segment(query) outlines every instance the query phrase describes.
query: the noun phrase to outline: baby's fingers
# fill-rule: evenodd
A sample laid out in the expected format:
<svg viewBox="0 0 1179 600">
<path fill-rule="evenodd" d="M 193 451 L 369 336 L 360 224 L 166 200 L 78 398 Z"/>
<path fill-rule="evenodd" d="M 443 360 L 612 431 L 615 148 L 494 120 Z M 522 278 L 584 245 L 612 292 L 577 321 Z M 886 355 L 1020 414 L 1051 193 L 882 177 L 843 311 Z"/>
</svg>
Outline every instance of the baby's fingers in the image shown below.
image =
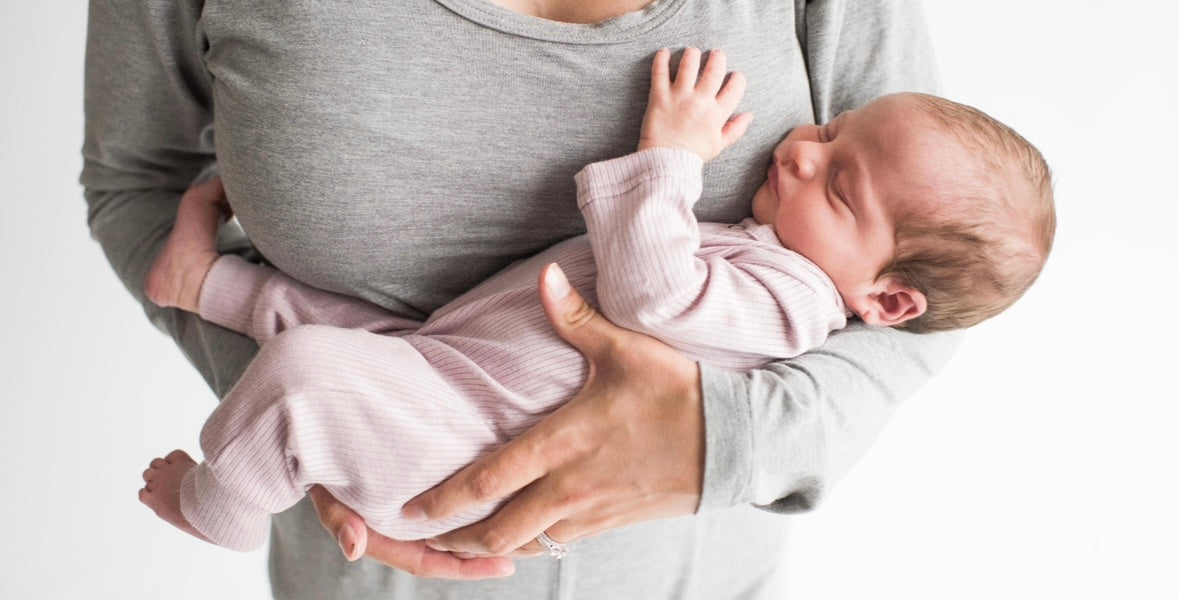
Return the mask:
<svg viewBox="0 0 1179 600">
<path fill-rule="evenodd" d="M 724 147 L 727 148 L 737 141 L 746 131 L 751 123 L 753 118 L 751 113 L 745 112 L 733 116 L 722 128 L 722 142 Z"/>
<path fill-rule="evenodd" d="M 650 99 L 653 100 L 666 95 L 669 90 L 671 82 L 670 69 L 670 50 L 664 48 L 657 51 L 652 63 L 651 72 L 651 76 Z"/>
<path fill-rule="evenodd" d="M 710 50 L 704 69 L 696 86 L 698 91 L 709 96 L 716 96 L 725 80 L 726 58 L 723 52 L 718 49 Z"/>
<path fill-rule="evenodd" d="M 699 49 L 690 47 L 683 50 L 675 80 L 675 87 L 677 91 L 684 92 L 689 92 L 695 88 L 698 72 L 699 74 L 701 53 Z"/>
<path fill-rule="evenodd" d="M 735 71 L 730 74 L 717 95 L 717 101 L 719 106 L 728 113 L 734 112 L 744 94 L 746 86 L 746 80 L 743 74 L 739 71 Z"/>
</svg>

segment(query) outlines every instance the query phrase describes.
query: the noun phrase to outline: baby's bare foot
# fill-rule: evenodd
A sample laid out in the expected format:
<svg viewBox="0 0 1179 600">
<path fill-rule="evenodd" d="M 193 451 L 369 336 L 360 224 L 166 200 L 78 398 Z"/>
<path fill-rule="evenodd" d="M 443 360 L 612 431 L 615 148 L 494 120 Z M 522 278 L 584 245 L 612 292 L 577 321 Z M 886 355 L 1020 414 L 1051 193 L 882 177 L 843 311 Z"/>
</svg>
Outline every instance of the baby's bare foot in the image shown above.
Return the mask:
<svg viewBox="0 0 1179 600">
<path fill-rule="evenodd" d="M 143 474 L 145 485 L 139 492 L 139 500 L 152 509 L 159 517 L 178 528 L 202 540 L 210 541 L 192 526 L 183 515 L 180 504 L 180 493 L 181 483 L 186 473 L 196 466 L 196 462 L 183 450 L 174 450 L 164 458 L 156 458 L 151 462 L 149 467 Z"/>
<path fill-rule="evenodd" d="M 175 307 L 192 312 L 198 311 L 200 289 L 205 277 L 218 257 L 216 246 L 217 232 L 229 212 L 220 178 L 215 178 L 207 182 L 192 187 L 185 193 L 180 202 L 177 218 L 170 236 L 156 259 L 145 280 L 145 293 L 152 302 L 162 307 Z"/>
</svg>

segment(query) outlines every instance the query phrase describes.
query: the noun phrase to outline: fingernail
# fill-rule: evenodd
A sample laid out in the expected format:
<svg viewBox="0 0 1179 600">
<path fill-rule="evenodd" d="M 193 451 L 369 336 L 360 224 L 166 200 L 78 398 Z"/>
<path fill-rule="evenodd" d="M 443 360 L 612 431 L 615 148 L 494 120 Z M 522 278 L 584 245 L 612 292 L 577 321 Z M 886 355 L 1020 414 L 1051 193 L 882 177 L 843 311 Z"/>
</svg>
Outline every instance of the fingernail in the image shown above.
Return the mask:
<svg viewBox="0 0 1179 600">
<path fill-rule="evenodd" d="M 477 555 L 467 552 L 457 552 L 453 555 L 461 559 L 467 560 L 477 558 Z"/>
<path fill-rule="evenodd" d="M 402 510 L 403 518 L 411 522 L 423 522 L 427 520 L 425 513 L 419 508 L 415 506 L 404 506 Z"/>
<path fill-rule="evenodd" d="M 495 576 L 502 577 L 506 577 L 511 575 L 515 573 L 515 568 L 514 563 L 509 562 L 504 565 L 500 567 L 496 570 Z"/>
<path fill-rule="evenodd" d="M 441 552 L 447 552 L 450 550 L 443 545 L 437 540 L 432 538 L 425 541 L 426 546 L 433 550 Z"/>
<path fill-rule="evenodd" d="M 338 536 L 337 541 L 346 559 L 352 561 L 358 558 L 354 555 L 356 548 L 356 533 L 350 528 L 345 528 Z"/>
<path fill-rule="evenodd" d="M 571 290 L 568 280 L 562 269 L 556 263 L 552 263 L 549 269 L 549 272 L 546 278 L 546 285 L 553 299 L 558 300 L 562 300 L 568 296 Z"/>
</svg>

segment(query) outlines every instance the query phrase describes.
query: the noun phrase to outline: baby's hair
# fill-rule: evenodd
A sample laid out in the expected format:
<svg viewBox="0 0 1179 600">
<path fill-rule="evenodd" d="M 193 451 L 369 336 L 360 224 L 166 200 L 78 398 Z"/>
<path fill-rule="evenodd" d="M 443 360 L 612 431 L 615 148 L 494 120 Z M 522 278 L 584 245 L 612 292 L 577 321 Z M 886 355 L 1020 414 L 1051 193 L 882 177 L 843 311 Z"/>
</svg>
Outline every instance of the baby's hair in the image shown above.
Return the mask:
<svg viewBox="0 0 1179 600">
<path fill-rule="evenodd" d="M 1003 311 L 1023 295 L 1040 273 L 1051 248 L 1056 224 L 1051 173 L 1041 153 L 1016 131 L 979 110 L 935 96 L 911 94 L 915 106 L 943 133 L 962 146 L 974 160 L 958 165 L 961 170 L 952 189 L 928 189 L 914 191 L 936 200 L 936 210 L 897 216 L 896 255 L 879 277 L 896 277 L 922 292 L 927 298 L 927 312 L 899 326 L 915 332 L 932 332 L 970 327 Z"/>
</svg>

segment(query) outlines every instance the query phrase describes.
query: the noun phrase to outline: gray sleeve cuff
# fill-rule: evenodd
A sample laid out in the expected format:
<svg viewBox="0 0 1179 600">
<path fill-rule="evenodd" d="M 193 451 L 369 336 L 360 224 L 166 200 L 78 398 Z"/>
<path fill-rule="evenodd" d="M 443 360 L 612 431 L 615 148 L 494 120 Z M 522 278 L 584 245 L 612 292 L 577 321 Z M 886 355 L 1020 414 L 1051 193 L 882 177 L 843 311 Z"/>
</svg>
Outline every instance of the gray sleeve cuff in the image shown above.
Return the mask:
<svg viewBox="0 0 1179 600">
<path fill-rule="evenodd" d="M 744 502 L 745 492 L 749 486 L 753 456 L 753 428 L 751 407 L 748 401 L 750 384 L 744 375 L 700 364 L 706 446 L 702 492 L 698 512 L 728 508 Z"/>
</svg>

